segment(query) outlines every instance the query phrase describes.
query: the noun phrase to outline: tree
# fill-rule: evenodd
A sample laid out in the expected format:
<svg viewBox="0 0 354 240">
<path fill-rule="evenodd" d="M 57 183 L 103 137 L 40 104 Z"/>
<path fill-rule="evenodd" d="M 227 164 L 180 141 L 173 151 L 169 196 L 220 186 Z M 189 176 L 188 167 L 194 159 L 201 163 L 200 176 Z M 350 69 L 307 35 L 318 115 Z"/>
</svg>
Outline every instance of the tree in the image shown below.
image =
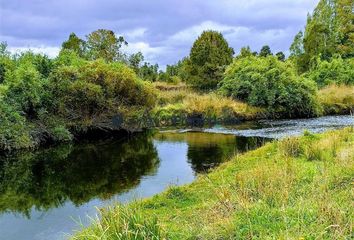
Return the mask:
<svg viewBox="0 0 354 240">
<path fill-rule="evenodd" d="M 141 63 L 144 61 L 144 57 L 142 53 L 140 52 L 130 55 L 129 60 L 128 58 L 129 66 L 133 68 L 136 73 L 139 74 L 139 71 Z"/>
<path fill-rule="evenodd" d="M 262 47 L 260 51 L 259 56 L 264 57 L 266 57 L 270 55 L 273 55 L 269 46 L 267 45 L 266 45 Z"/>
<path fill-rule="evenodd" d="M 75 33 L 71 33 L 68 40 L 63 42 L 62 45 L 62 50 L 66 49 L 69 50 L 76 52 L 79 55 L 77 56 L 83 57 L 85 53 L 85 49 L 86 45 L 85 41 L 79 38 Z"/>
<path fill-rule="evenodd" d="M 188 71 L 188 77 L 191 84 L 200 89 L 211 89 L 216 87 L 223 77 L 223 73 L 227 65 L 231 64 L 234 51 L 228 44 L 221 33 L 214 31 L 204 31 L 198 38 L 194 43 L 192 47 L 190 52 Z"/>
<path fill-rule="evenodd" d="M 291 53 L 291 58 L 295 60 L 299 72 L 301 73 L 309 70 L 314 63 L 311 61 L 316 61 L 319 56 L 323 60 L 329 61 L 333 56 L 340 54 L 342 58 L 349 58 L 354 56 L 354 15 L 353 11 L 354 7 L 354 0 L 320 0 L 317 6 L 311 15 L 308 16 L 307 23 L 304 34 L 301 32 L 296 36 L 290 49 Z"/>
<path fill-rule="evenodd" d="M 285 58 L 285 54 L 283 52 L 280 52 L 276 53 L 276 57 L 279 58 L 277 59 L 284 62 L 286 57 Z"/>
<path fill-rule="evenodd" d="M 0 45 L 0 85 L 5 79 L 5 74 L 10 65 L 12 65 L 12 62 L 10 58 L 10 53 L 7 49 L 7 45 L 8 46 L 6 42 L 1 42 Z"/>
<path fill-rule="evenodd" d="M 87 37 L 87 46 L 89 59 L 96 59 L 101 58 L 109 62 L 120 60 L 122 60 L 122 53 L 119 51 L 123 44 L 127 45 L 127 43 L 122 36 L 117 38 L 114 32 L 110 30 L 103 29 L 99 29 L 91 33 Z"/>
<path fill-rule="evenodd" d="M 343 59 L 339 56 L 340 57 L 333 57 L 330 61 L 322 60 L 318 57 L 315 62 L 314 67 L 309 72 L 304 75 L 315 82 L 316 82 L 319 87 L 323 87 L 331 84 L 342 85 L 354 85 L 354 61 L 350 61 L 349 59 Z M 354 96 L 354 92 L 352 95 Z"/>
<path fill-rule="evenodd" d="M 139 71 L 139 75 L 142 79 L 153 82 L 157 80 L 158 78 L 158 70 L 159 68 L 158 64 L 153 65 L 149 63 L 145 62 L 141 67 Z"/>
<path fill-rule="evenodd" d="M 354 57 L 354 5 L 354 1 L 352 0 L 337 0 L 336 11 L 338 31 L 339 41 L 337 48 L 340 54 L 344 57 Z"/>
<path fill-rule="evenodd" d="M 240 51 L 240 55 L 237 56 L 238 58 L 252 56 L 253 54 L 249 46 L 245 47 L 242 47 Z"/>
<path fill-rule="evenodd" d="M 294 38 L 293 42 L 290 47 L 290 57 L 298 57 L 304 54 L 303 37 L 303 33 L 301 30 L 299 33 L 298 32 Z"/>
</svg>

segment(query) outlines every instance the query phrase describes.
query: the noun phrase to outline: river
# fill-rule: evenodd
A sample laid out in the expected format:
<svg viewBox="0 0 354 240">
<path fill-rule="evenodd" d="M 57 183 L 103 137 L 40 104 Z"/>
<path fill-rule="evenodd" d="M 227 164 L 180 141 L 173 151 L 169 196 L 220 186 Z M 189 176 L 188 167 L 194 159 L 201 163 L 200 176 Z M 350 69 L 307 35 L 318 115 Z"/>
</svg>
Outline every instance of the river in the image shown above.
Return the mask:
<svg viewBox="0 0 354 240">
<path fill-rule="evenodd" d="M 96 141 L 77 144 L 66 144 L 31 152 L 23 152 L 10 156 L 0 158 L 0 239 L 9 240 L 59 240 L 66 239 L 74 230 L 79 230 L 81 224 L 86 226 L 91 222 L 89 217 L 95 217 L 97 207 L 102 207 L 119 202 L 125 203 L 137 199 L 151 196 L 164 190 L 171 185 L 180 185 L 192 182 L 198 174 L 203 174 L 213 168 L 226 161 L 236 154 L 245 152 L 261 146 L 272 139 L 301 134 L 305 129 L 312 132 L 322 132 L 329 129 L 335 129 L 354 125 L 354 120 L 352 116 L 337 116 L 312 119 L 248 122 L 233 126 L 216 126 L 198 131 L 186 129 L 143 133 L 129 139 Z"/>
</svg>

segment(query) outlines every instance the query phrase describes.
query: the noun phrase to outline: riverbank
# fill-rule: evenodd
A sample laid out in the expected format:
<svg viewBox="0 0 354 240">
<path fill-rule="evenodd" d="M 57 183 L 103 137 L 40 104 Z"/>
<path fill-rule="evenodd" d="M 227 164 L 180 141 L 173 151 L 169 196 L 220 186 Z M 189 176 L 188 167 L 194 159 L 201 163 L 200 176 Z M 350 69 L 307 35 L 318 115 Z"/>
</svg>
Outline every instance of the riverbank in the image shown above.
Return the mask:
<svg viewBox="0 0 354 240">
<path fill-rule="evenodd" d="M 105 210 L 101 210 L 101 219 L 74 235 L 71 239 L 136 239 L 137 235 L 141 239 L 246 239 L 250 238 L 305 239 L 309 238 L 334 239 L 341 239 L 350 238 L 351 234 L 352 199 L 353 199 L 351 184 L 354 176 L 353 168 L 354 160 L 354 131 L 351 127 L 342 130 L 332 131 L 318 135 L 307 133 L 302 137 L 295 137 L 269 143 L 258 149 L 245 154 L 236 156 L 230 161 L 222 165 L 208 175 L 202 175 L 192 184 L 180 187 L 171 186 L 167 191 L 152 198 L 130 204 L 126 206 L 117 205 Z"/>
</svg>

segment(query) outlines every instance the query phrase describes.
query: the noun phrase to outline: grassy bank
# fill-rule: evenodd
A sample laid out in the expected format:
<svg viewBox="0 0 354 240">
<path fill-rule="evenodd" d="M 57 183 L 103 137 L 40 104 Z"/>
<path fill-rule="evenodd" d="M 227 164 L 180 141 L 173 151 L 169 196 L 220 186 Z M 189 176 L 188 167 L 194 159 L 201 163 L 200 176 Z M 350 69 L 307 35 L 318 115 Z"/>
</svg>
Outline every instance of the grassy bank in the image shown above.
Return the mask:
<svg viewBox="0 0 354 240">
<path fill-rule="evenodd" d="M 265 110 L 261 108 L 251 106 L 245 103 L 221 96 L 215 93 L 203 93 L 197 92 L 183 84 L 173 85 L 156 82 L 154 85 L 156 89 L 158 98 L 158 103 L 152 111 L 154 118 L 158 120 L 161 125 L 174 125 L 170 120 L 175 116 L 186 118 L 190 116 L 197 116 L 206 119 L 212 119 L 217 122 L 223 122 L 241 120 L 253 120 L 263 118 L 266 116 Z"/>
<path fill-rule="evenodd" d="M 344 85 L 339 86 L 337 85 L 331 85 L 324 88 L 319 91 L 319 101 L 323 108 L 323 115 L 346 114 L 352 114 L 354 111 L 354 86 Z"/>
<path fill-rule="evenodd" d="M 320 135 L 314 135 L 307 133 L 303 137 L 285 139 L 281 141 L 270 143 L 259 149 L 235 157 L 229 162 L 224 164 L 208 175 L 202 175 L 192 184 L 180 187 L 171 186 L 167 191 L 152 198 L 123 206 L 118 205 L 101 211 L 101 220 L 97 220 L 89 227 L 75 234 L 72 238 L 76 240 L 87 239 L 242 239 L 349 239 L 352 235 L 353 197 L 352 184 L 354 177 L 354 132 L 353 127 L 341 130 L 328 132 Z"/>
</svg>

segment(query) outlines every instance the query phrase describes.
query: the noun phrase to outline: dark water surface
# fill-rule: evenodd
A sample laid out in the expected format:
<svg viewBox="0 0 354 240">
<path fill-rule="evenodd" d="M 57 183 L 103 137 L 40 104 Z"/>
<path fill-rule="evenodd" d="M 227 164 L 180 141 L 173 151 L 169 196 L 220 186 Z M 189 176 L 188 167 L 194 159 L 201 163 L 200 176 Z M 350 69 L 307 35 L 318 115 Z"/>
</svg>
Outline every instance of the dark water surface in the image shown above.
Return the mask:
<svg viewBox="0 0 354 240">
<path fill-rule="evenodd" d="M 71 145 L 63 145 L 34 152 L 28 152 L 20 153 L 15 156 L 0 159 L 0 239 L 7 240 L 53 240 L 66 239 L 68 234 L 79 228 L 77 221 L 81 221 L 86 226 L 89 222 L 88 216 L 94 217 L 96 213 L 96 207 L 102 207 L 117 202 L 128 202 L 138 198 L 151 196 L 165 190 L 170 184 L 179 185 L 192 182 L 199 173 L 203 173 L 227 160 L 236 153 L 256 148 L 264 143 L 263 138 L 255 137 L 238 137 L 231 135 L 193 132 L 195 133 L 171 133 L 142 134 L 131 139 L 122 141 L 112 140 L 90 143 Z"/>
</svg>

